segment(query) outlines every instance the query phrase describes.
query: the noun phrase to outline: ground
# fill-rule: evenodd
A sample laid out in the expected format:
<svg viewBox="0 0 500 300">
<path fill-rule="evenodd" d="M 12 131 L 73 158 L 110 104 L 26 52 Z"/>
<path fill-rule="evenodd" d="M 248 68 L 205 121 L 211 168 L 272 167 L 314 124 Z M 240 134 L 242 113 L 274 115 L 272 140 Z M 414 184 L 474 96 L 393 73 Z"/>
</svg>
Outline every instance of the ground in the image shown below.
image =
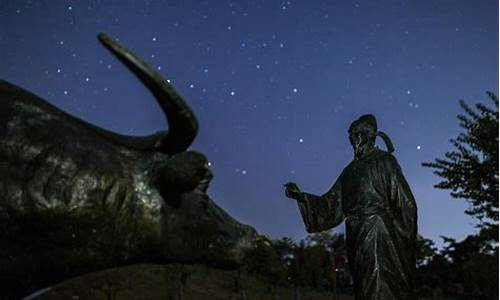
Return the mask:
<svg viewBox="0 0 500 300">
<path fill-rule="evenodd" d="M 182 281 L 186 282 L 182 300 L 199 299 L 222 299 L 227 300 L 232 299 L 236 300 L 243 299 L 247 300 L 256 299 L 261 300 L 274 299 L 274 292 L 271 286 L 267 285 L 262 281 L 253 277 L 239 275 L 237 271 L 218 270 L 198 265 L 134 265 L 125 267 L 105 270 L 70 279 L 51 287 L 49 291 L 35 298 L 36 300 L 61 299 L 84 300 L 90 299 L 95 300 L 106 299 L 111 300 L 140 299 L 144 300 L 153 299 L 177 299 L 182 287 Z M 323 292 L 302 291 L 300 300 L 327 300 L 352 300 L 352 297 Z M 293 299 L 293 289 L 281 287 L 280 292 L 280 299 Z"/>
</svg>

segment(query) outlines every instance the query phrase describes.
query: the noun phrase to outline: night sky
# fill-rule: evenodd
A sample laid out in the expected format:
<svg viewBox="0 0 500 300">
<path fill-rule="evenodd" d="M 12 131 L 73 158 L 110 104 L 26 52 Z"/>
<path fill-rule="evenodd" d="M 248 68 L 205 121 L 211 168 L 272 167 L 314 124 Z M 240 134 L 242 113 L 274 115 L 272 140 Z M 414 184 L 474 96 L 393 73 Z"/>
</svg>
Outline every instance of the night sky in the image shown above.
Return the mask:
<svg viewBox="0 0 500 300">
<path fill-rule="evenodd" d="M 448 140 L 459 133 L 457 114 L 462 113 L 457 100 L 464 99 L 471 104 L 479 102 L 490 104 L 485 93 L 488 89 L 498 95 L 498 1 L 284 1 L 17 1 L 1 0 L 0 5 L 0 78 L 25 88 L 75 116 L 116 132 L 134 135 L 143 135 L 167 128 L 164 117 L 149 91 L 96 40 L 98 32 L 107 32 L 160 71 L 184 97 L 197 115 L 200 125 L 199 135 L 191 148 L 203 152 L 209 159 L 215 177 L 208 192 L 214 200 L 236 218 L 275 238 L 286 236 L 301 239 L 307 235 L 295 203 L 284 196 L 282 183 L 293 180 L 305 191 L 317 194 L 325 193 L 353 156 L 347 137 L 347 129 L 351 121 L 366 113 L 377 115 L 379 128 L 390 136 L 396 148 L 395 154 L 414 193 L 419 210 L 419 233 L 441 244 L 440 235 L 461 239 L 474 231 L 474 220 L 462 212 L 467 208 L 466 202 L 452 199 L 447 192 L 432 188 L 440 179 L 421 165 L 453 149 Z"/>
</svg>

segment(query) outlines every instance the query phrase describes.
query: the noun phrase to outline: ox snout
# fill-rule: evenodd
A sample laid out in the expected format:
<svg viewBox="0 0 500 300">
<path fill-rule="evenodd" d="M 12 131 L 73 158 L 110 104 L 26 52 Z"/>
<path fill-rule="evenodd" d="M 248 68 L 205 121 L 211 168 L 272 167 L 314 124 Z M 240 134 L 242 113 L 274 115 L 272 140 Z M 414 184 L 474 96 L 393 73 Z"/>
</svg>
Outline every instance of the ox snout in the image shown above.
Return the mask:
<svg viewBox="0 0 500 300">
<path fill-rule="evenodd" d="M 162 231 L 164 252 L 167 260 L 176 260 L 177 262 L 198 263 L 225 269 L 236 268 L 241 262 L 245 249 L 251 247 L 253 242 L 258 236 L 256 230 L 248 225 L 242 224 L 233 218 L 217 205 L 203 192 L 198 189 L 185 195 L 177 207 L 170 206 L 166 208 L 162 217 Z"/>
<path fill-rule="evenodd" d="M 242 224 L 228 214 L 214 202 L 210 198 L 206 193 L 213 176 L 208 167 L 208 162 L 202 154 L 192 151 L 187 151 L 173 156 L 163 167 L 160 173 L 159 189 L 164 201 L 165 205 L 162 211 L 162 230 L 164 254 L 168 260 L 192 263 L 201 263 L 221 268 L 233 268 L 238 266 L 243 258 L 246 249 L 252 246 L 258 235 L 255 229 L 248 225 Z"/>
</svg>

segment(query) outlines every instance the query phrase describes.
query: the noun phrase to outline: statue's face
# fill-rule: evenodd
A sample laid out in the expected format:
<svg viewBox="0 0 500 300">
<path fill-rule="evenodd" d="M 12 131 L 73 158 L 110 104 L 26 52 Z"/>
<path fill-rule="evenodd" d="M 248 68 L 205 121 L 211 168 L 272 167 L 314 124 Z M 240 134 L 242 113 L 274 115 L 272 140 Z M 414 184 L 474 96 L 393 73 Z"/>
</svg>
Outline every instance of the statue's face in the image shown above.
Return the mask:
<svg viewBox="0 0 500 300">
<path fill-rule="evenodd" d="M 349 130 L 349 139 L 355 153 L 355 155 L 362 153 L 366 148 L 370 146 L 373 142 L 368 131 L 363 129 L 363 128 L 358 127 L 354 127 Z"/>
<path fill-rule="evenodd" d="M 363 141 L 363 135 L 361 131 L 357 128 L 354 128 L 349 131 L 349 140 L 355 152 L 357 148 L 359 148 Z"/>
</svg>

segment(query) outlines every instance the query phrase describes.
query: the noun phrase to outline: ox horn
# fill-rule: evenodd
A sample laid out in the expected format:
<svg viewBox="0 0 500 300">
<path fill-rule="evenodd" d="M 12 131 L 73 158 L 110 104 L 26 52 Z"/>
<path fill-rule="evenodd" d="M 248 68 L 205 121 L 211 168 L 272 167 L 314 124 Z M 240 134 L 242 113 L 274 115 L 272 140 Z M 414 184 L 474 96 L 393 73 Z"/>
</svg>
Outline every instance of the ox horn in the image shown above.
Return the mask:
<svg viewBox="0 0 500 300">
<path fill-rule="evenodd" d="M 168 134 L 159 142 L 159 151 L 170 154 L 175 154 L 186 150 L 192 143 L 198 131 L 198 124 L 194 114 L 181 97 L 169 83 L 156 71 L 127 49 L 119 44 L 106 34 L 100 33 L 98 36 L 99 41 L 107 48 L 138 77 L 141 81 L 151 92 L 166 115 L 169 128 Z"/>
</svg>

